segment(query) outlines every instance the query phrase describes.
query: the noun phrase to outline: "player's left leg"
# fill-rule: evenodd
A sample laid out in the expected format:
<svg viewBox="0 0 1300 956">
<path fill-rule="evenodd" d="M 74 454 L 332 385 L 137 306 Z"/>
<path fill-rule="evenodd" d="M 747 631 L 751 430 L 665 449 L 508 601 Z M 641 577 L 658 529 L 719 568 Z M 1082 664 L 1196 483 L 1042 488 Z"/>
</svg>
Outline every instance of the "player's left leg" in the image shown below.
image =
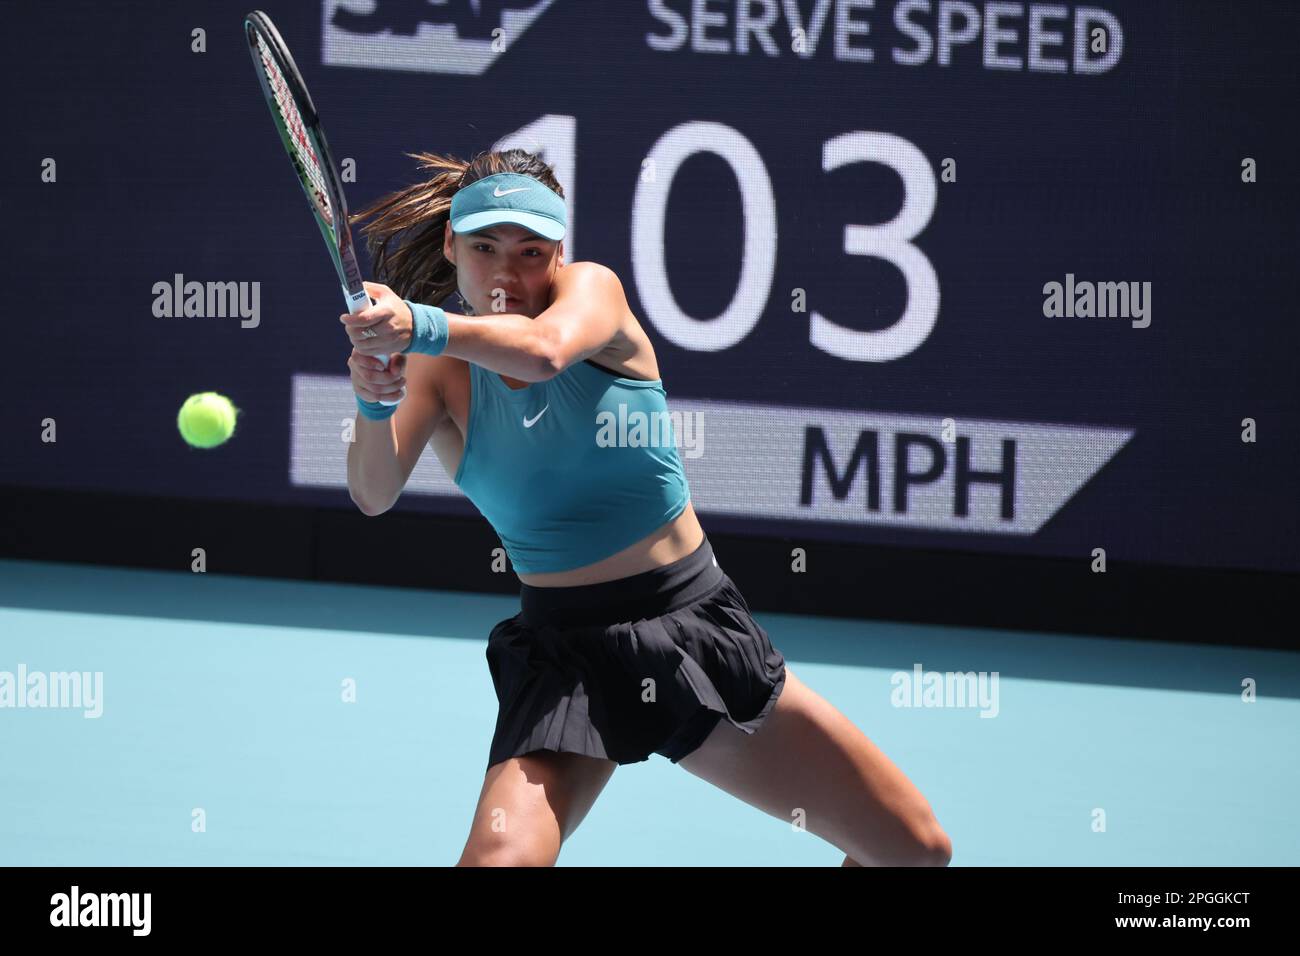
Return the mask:
<svg viewBox="0 0 1300 956">
<path fill-rule="evenodd" d="M 787 822 L 801 819 L 805 827 L 848 855 L 844 865 L 947 865 L 952 855 L 951 843 L 922 793 L 846 716 L 796 678 L 787 665 L 785 685 L 775 707 L 752 736 L 722 720 L 701 746 L 678 762 L 680 766 L 747 803 Z"/>
</svg>

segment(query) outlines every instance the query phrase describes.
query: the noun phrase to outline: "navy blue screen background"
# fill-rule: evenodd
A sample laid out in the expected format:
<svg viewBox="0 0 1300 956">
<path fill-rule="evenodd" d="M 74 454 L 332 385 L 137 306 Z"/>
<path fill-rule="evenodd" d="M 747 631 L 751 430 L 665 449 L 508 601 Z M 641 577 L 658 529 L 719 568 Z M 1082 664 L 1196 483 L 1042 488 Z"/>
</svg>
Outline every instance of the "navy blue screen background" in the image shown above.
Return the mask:
<svg viewBox="0 0 1300 956">
<path fill-rule="evenodd" d="M 829 11 L 812 53 L 792 54 L 785 21 L 777 16 L 775 56 L 753 40 L 738 50 L 735 3 L 708 3 L 723 25 L 691 24 L 691 2 L 555 3 L 379 4 L 375 15 L 420 36 L 489 36 L 500 18 L 531 8 L 536 16 L 479 74 L 324 62 L 324 38 L 337 2 L 267 5 L 309 82 L 336 157 L 356 160 L 356 179 L 345 186 L 353 210 L 415 178 L 412 150 L 470 155 L 548 115 L 572 124 L 573 260 L 595 260 L 614 268 L 654 345 L 670 400 L 737 403 L 754 433 L 712 438 L 721 457 L 808 423 L 891 420 L 888 442 L 952 421 L 996 453 L 998 427 L 1050 425 L 1052 441 L 1021 458 L 1044 469 L 1093 448 L 1100 460 L 1077 489 L 1046 491 L 1042 524 L 1008 534 L 987 507 L 976 530 L 940 496 L 921 508 L 885 492 L 875 513 L 863 506 L 862 474 L 832 511 L 801 519 L 797 499 L 775 505 L 761 496 L 806 468 L 807 443 L 772 444 L 744 459 L 734 510 L 697 507 L 707 528 L 935 548 L 1085 558 L 1094 547 L 1136 562 L 1300 571 L 1297 418 L 1295 40 L 1300 17 L 1288 3 L 1098 2 L 1122 27 L 1123 54 L 1101 74 L 1028 70 L 1025 15 L 1003 19 L 1020 37 L 998 48 L 1021 68 L 990 67 L 982 37 L 910 66 L 890 54 L 916 45 L 897 29 L 892 0 L 852 6 L 871 31 L 852 40 L 875 59 L 854 59 L 834 42 L 838 3 L 795 3 L 805 22 L 819 6 Z M 225 3 L 137 4 L 47 2 L 10 8 L 5 41 L 7 150 L 0 151 L 9 300 L 0 483 L 351 509 L 345 488 L 296 485 L 291 460 L 295 376 L 345 376 L 349 345 L 337 319 L 343 304 L 320 238 L 273 133 L 241 34 L 243 7 Z M 836 357 L 809 341 L 813 308 L 850 331 L 887 330 L 920 294 L 894 263 L 845 251 L 845 226 L 885 223 L 897 214 L 912 187 L 886 162 L 823 169 L 824 143 L 853 132 L 883 133 L 920 151 L 935 190 L 934 209 L 911 243 L 933 270 L 938 306 L 932 329 L 905 354 L 879 361 Z M 695 348 L 674 340 L 638 268 L 657 268 L 636 244 L 637 190 L 660 138 L 683 128 L 699 142 L 672 177 L 658 248 L 676 306 L 700 324 Z M 1151 282 L 1151 325 L 1140 329 L 1123 319 L 1045 317 L 1044 283 L 1082 280 Z M 188 280 L 260 283 L 260 324 L 248 329 L 231 317 L 156 317 L 152 287 L 180 273 Z M 181 444 L 173 421 L 186 394 L 211 389 L 230 395 L 244 411 L 236 439 L 210 453 Z M 711 349 L 708 323 L 737 298 L 758 317 L 739 341 Z M 473 515 L 469 502 L 443 494 L 404 494 L 397 509 Z M 739 292 L 746 255 L 760 265 L 764 248 L 775 257 L 761 280 Z M 756 155 L 741 176 L 714 151 L 739 144 Z M 1118 449 L 1097 453 L 1091 429 L 1131 433 Z M 914 5 L 911 20 L 935 33 L 938 2 Z M 742 182 L 772 199 L 759 215 L 744 210 Z M 1062 58 L 1072 58 L 1074 3 L 1064 5 Z M 1244 158 L 1256 160 L 1258 182 L 1242 182 Z M 1256 421 L 1257 442 L 1242 442 L 1243 419 Z M 206 31 L 206 52 L 192 51 L 193 29 Z M 56 160 L 56 181 L 41 181 L 45 158 Z M 949 476 L 956 446 L 937 448 Z M 794 289 L 805 290 L 807 311 L 791 309 Z M 833 442 L 841 468 L 852 445 Z M 58 441 L 41 441 L 51 419 Z"/>
</svg>

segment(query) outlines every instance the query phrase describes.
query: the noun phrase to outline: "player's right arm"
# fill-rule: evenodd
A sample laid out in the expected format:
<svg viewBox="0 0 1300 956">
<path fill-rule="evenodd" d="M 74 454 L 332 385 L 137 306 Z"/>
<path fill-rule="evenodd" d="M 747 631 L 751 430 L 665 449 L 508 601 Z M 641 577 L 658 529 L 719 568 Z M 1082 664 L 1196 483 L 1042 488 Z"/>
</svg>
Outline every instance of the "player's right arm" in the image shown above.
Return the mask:
<svg viewBox="0 0 1300 956">
<path fill-rule="evenodd" d="M 378 359 L 354 351 L 349 360 L 354 391 L 367 401 L 398 397 L 404 383 L 408 393 L 388 420 L 375 421 L 357 413 L 353 440 L 348 451 L 348 488 L 352 500 L 365 515 L 372 516 L 387 512 L 397 500 L 424 449 L 447 414 L 439 372 L 447 360 L 417 353 L 395 354 L 390 368 L 384 368 Z"/>
</svg>

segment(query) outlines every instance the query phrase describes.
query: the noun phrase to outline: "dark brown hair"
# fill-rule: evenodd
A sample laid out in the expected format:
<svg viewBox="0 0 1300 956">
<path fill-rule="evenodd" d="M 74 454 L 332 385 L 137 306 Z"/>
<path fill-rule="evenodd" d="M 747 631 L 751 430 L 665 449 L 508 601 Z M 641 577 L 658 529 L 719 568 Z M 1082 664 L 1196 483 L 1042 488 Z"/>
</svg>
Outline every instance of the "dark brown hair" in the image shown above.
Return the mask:
<svg viewBox="0 0 1300 956">
<path fill-rule="evenodd" d="M 421 170 L 430 174 L 426 180 L 388 194 L 350 217 L 352 223 L 373 219 L 361 227 L 371 257 L 374 279 L 390 287 L 402 298 L 437 306 L 457 289 L 455 266 L 443 256 L 445 224 L 449 219 L 452 198 L 458 190 L 488 176 L 508 171 L 535 177 L 563 198 L 564 194 L 552 167 L 536 154 L 517 148 L 502 151 L 482 152 L 468 162 L 452 156 L 421 152 L 405 154 L 418 161 Z"/>
</svg>

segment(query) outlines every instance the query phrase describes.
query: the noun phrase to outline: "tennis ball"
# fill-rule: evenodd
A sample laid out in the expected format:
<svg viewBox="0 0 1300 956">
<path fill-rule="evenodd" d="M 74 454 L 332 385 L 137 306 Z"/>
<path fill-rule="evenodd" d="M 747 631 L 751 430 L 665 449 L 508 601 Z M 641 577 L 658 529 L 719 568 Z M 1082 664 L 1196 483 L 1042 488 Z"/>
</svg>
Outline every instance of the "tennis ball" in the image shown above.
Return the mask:
<svg viewBox="0 0 1300 956">
<path fill-rule="evenodd" d="M 230 438 L 234 431 L 238 410 L 227 397 L 215 392 L 204 392 L 191 395 L 182 405 L 177 417 L 178 428 L 184 440 L 193 447 L 206 449 L 221 445 Z"/>
</svg>

